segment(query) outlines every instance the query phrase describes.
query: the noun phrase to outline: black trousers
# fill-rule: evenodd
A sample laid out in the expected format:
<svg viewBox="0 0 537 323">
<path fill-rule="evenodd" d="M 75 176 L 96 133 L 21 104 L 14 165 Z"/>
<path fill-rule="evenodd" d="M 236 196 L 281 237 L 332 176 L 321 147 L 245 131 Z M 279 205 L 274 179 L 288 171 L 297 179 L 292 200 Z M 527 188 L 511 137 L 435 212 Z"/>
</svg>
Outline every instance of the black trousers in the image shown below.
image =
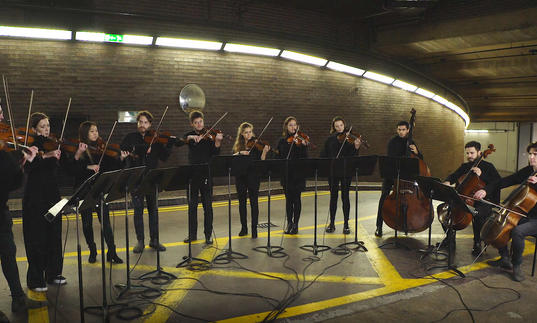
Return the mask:
<svg viewBox="0 0 537 323">
<path fill-rule="evenodd" d="M 144 233 L 143 210 L 144 208 L 144 196 L 132 194 L 132 202 L 134 210 L 134 223 L 137 240 L 144 241 L 145 236 Z M 149 224 L 150 240 L 157 240 L 158 226 L 157 219 L 158 213 L 156 201 L 155 196 L 151 195 L 145 195 L 147 206 L 148 212 Z"/>
<path fill-rule="evenodd" d="M 115 251 L 115 246 L 113 233 L 110 222 L 109 209 L 107 205 L 104 206 L 104 220 L 100 213 L 100 208 L 96 208 L 97 215 L 100 222 L 103 227 L 104 235 L 105 240 L 109 250 Z M 89 247 L 93 246 L 95 245 L 93 225 L 93 212 L 87 210 L 81 213 L 84 237 Z M 101 229 L 99 226 L 99 233 Z"/>
<path fill-rule="evenodd" d="M 260 182 L 258 177 L 253 175 L 243 175 L 235 177 L 235 182 L 239 203 L 239 209 L 240 221 L 243 228 L 247 228 L 247 196 L 250 200 L 251 214 L 251 223 L 252 229 L 257 228 L 259 212 L 258 201 Z"/>
<path fill-rule="evenodd" d="M 286 201 L 286 215 L 288 224 L 293 224 L 297 227 L 300 218 L 301 210 L 301 193 L 302 189 L 297 185 L 290 185 L 284 186 L 284 190 Z"/>
<path fill-rule="evenodd" d="M 487 206 L 479 206 L 481 207 L 476 207 L 477 214 L 474 215 L 472 219 L 473 236 L 474 244 L 480 243 L 481 241 L 480 233 L 483 226 L 487 219 L 490 215 L 491 211 L 491 207 Z M 443 223 L 442 226 L 443 229 L 445 233 L 447 229 L 447 228 Z M 456 230 L 454 234 L 456 238 Z"/>
<path fill-rule="evenodd" d="M 537 218 L 522 218 L 517 225 L 511 232 L 512 243 L 511 244 L 512 258 L 511 260 L 513 265 L 520 265 L 522 262 L 522 255 L 524 251 L 525 243 L 525 237 L 528 236 L 537 235 Z M 499 252 L 502 257 L 508 258 L 509 252 L 507 246 L 500 249 L 499 248 Z"/>
<path fill-rule="evenodd" d="M 329 177 L 330 199 L 330 221 L 332 225 L 334 223 L 337 209 L 338 192 L 341 186 L 341 195 L 342 205 L 345 224 L 349 221 L 350 205 L 349 193 L 352 177 Z"/>
<path fill-rule="evenodd" d="M 27 258 L 28 262 L 27 283 L 28 288 L 32 289 L 46 286 L 46 282 L 53 279 L 62 273 L 63 264 L 62 249 L 62 228 L 61 215 L 58 215 L 52 223 L 47 221 L 44 217 L 48 209 L 48 203 L 35 203 L 25 202 L 23 205 L 23 232 Z"/>
<path fill-rule="evenodd" d="M 0 259 L 3 273 L 8 283 L 12 297 L 20 297 L 24 295 L 20 280 L 18 268 L 16 260 L 16 247 L 12 230 L 12 219 L 8 209 L 4 208 L 0 210 Z"/>
<path fill-rule="evenodd" d="M 381 194 L 379 201 L 377 216 L 376 224 L 377 228 L 381 228 L 383 224 L 382 211 L 383 203 L 390 193 L 392 187 L 394 183 L 393 180 L 384 180 L 382 185 Z"/>
<path fill-rule="evenodd" d="M 197 229 L 198 225 L 197 212 L 199 197 L 201 194 L 201 202 L 203 206 L 204 214 L 204 231 L 205 237 L 210 237 L 212 233 L 213 225 L 212 193 L 212 182 L 206 178 L 192 178 L 190 186 L 190 192 L 186 192 L 189 194 L 189 211 L 188 209 L 190 229 L 190 237 L 195 238 L 197 235 Z"/>
</svg>

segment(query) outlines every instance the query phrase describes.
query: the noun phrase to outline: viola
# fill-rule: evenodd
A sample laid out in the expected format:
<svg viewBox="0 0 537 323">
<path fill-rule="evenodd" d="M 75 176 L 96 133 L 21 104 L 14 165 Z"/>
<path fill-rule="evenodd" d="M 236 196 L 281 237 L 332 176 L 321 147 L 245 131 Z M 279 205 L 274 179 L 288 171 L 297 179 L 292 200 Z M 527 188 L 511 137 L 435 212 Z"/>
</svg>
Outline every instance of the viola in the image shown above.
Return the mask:
<svg viewBox="0 0 537 323">
<path fill-rule="evenodd" d="M 338 135 L 337 138 L 340 143 L 342 143 L 346 141 L 351 144 L 354 144 L 355 140 L 358 139 L 360 140 L 362 144 L 365 148 L 369 148 L 370 147 L 366 139 L 361 135 L 351 131 L 345 130 L 345 131 Z"/>
<path fill-rule="evenodd" d="M 250 139 L 249 139 L 246 144 L 246 148 L 249 150 L 254 149 L 254 148 L 260 151 L 261 152 L 263 152 L 265 146 L 270 146 L 269 143 L 260 139 L 254 137 Z"/>
</svg>

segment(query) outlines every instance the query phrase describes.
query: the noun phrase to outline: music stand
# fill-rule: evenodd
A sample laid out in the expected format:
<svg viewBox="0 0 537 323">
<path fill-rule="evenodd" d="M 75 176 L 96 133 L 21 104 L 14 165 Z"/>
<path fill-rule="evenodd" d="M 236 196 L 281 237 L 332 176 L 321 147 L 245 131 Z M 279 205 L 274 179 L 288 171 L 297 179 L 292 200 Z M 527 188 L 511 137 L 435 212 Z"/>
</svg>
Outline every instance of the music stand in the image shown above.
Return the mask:
<svg viewBox="0 0 537 323">
<path fill-rule="evenodd" d="M 333 169 L 336 175 L 339 170 L 343 169 L 343 177 L 347 176 L 354 173 L 355 177 L 355 228 L 354 241 L 344 243 L 339 245 L 338 248 L 348 248 L 348 246 L 356 246 L 350 249 L 358 250 L 362 249 L 366 252 L 368 251 L 363 242 L 358 240 L 358 176 L 367 176 L 373 174 L 378 159 L 378 155 L 370 155 L 368 156 L 361 156 L 345 157 L 343 160 L 343 167 L 339 167 L 337 161 L 335 164 Z"/>
<path fill-rule="evenodd" d="M 187 193 L 187 203 L 190 209 L 191 191 L 191 181 L 194 176 L 204 178 L 209 178 L 209 169 L 208 164 L 195 164 L 193 165 L 186 165 L 178 167 L 177 171 L 171 179 L 166 187 L 166 190 L 170 191 L 186 189 Z M 204 259 L 193 257 L 191 247 L 192 241 L 190 217 L 188 214 L 188 255 L 183 257 L 181 262 L 176 265 L 176 268 L 183 267 L 194 267 L 193 261 L 205 264 L 209 264 L 210 262 Z"/>
<path fill-rule="evenodd" d="M 379 164 L 380 174 L 383 179 L 391 179 L 394 183 L 392 189 L 395 193 L 396 202 L 399 199 L 400 192 L 399 185 L 399 179 L 410 180 L 414 180 L 419 174 L 419 163 L 417 158 L 379 156 Z M 405 234 L 408 234 L 407 227 L 407 216 L 406 212 L 407 208 L 405 204 L 400 207 L 396 207 L 396 218 L 401 219 L 401 223 L 404 229 Z M 395 230 L 395 241 L 383 244 L 378 248 L 382 248 L 389 245 L 393 245 L 396 247 L 402 246 L 406 249 L 411 249 L 407 246 L 399 243 L 398 240 L 397 230 Z M 402 207 L 403 211 L 401 215 L 400 213 Z"/>
<path fill-rule="evenodd" d="M 315 186 L 314 195 L 314 239 L 313 244 L 300 246 L 301 250 L 311 251 L 315 256 L 319 252 L 323 252 L 331 249 L 331 247 L 324 245 L 317 245 L 317 224 L 318 214 L 317 209 L 318 193 L 317 186 L 319 173 L 321 172 L 326 174 L 331 168 L 333 159 L 323 158 L 319 158 L 317 159 L 301 159 L 289 160 L 290 166 L 296 171 L 292 172 L 304 178 L 314 177 L 314 188 Z"/>
<path fill-rule="evenodd" d="M 447 237 L 448 241 L 448 261 L 447 268 L 453 271 L 464 279 L 465 275 L 457 269 L 457 266 L 453 264 L 454 260 L 453 248 L 455 236 L 455 231 L 451 222 L 452 220 L 450 215 L 452 208 L 458 208 L 474 215 L 474 213 L 459 196 L 457 191 L 452 186 L 445 185 L 435 178 L 418 176 L 416 180 L 420 186 L 423 186 L 425 195 L 432 199 L 442 201 L 448 203 L 450 207 L 448 211 Z M 444 268 L 447 266 L 434 266 L 428 269 Z"/>
<path fill-rule="evenodd" d="M 217 264 L 226 264 L 230 263 L 232 259 L 246 259 L 249 257 L 239 252 L 234 252 L 232 249 L 231 222 L 231 175 L 241 175 L 245 172 L 247 173 L 249 167 L 252 161 L 252 158 L 248 156 L 225 156 L 219 155 L 212 158 L 209 165 L 210 169 L 210 173 L 213 178 L 218 177 L 227 177 L 228 181 L 228 233 L 229 247 L 224 252 L 213 259 L 213 262 Z"/>
<path fill-rule="evenodd" d="M 265 253 L 270 257 L 277 258 L 281 258 L 287 255 L 283 250 L 285 249 L 280 246 L 272 246 L 270 238 L 271 238 L 271 180 L 274 179 L 281 178 L 286 168 L 287 160 L 277 159 L 272 159 L 268 160 L 262 160 L 254 161 L 254 171 L 259 178 L 268 178 L 268 192 L 267 215 L 268 220 L 267 242 L 267 246 L 258 246 L 253 248 L 254 251 Z"/>
<path fill-rule="evenodd" d="M 123 169 L 118 178 L 111 188 L 106 200 L 108 202 L 124 198 L 125 216 L 126 261 L 126 284 L 116 284 L 115 287 L 121 289 L 118 296 L 119 299 L 128 294 L 130 290 L 135 288 L 142 289 L 147 289 L 147 287 L 140 285 L 132 285 L 130 275 L 131 275 L 130 268 L 129 234 L 128 207 L 128 194 L 136 189 L 146 168 L 144 165 L 139 167 Z"/>
<path fill-rule="evenodd" d="M 159 234 L 158 197 L 160 192 L 168 185 L 174 175 L 177 171 L 177 167 L 152 169 L 144 176 L 140 185 L 135 193 L 141 196 L 152 194 L 155 196 L 156 210 L 156 221 L 157 233 L 156 240 L 157 250 L 156 269 L 138 277 L 139 280 L 150 280 L 155 283 L 161 285 L 166 283 L 173 279 L 178 279 L 175 275 L 164 271 L 160 265 Z"/>
<path fill-rule="evenodd" d="M 84 310 L 89 313 L 96 312 L 100 313 L 102 310 L 103 321 L 109 322 L 110 308 L 116 306 L 125 306 L 125 304 L 108 304 L 107 301 L 105 258 L 104 225 L 104 208 L 105 200 L 112 186 L 117 179 L 121 171 L 122 170 L 117 170 L 101 173 L 95 181 L 88 193 L 86 195 L 84 200 L 80 206 L 80 211 L 85 211 L 85 210 L 93 212 L 96 206 L 99 207 L 101 216 L 100 226 L 101 254 L 101 265 L 102 287 L 102 306 L 90 306 L 85 308 Z"/>
</svg>

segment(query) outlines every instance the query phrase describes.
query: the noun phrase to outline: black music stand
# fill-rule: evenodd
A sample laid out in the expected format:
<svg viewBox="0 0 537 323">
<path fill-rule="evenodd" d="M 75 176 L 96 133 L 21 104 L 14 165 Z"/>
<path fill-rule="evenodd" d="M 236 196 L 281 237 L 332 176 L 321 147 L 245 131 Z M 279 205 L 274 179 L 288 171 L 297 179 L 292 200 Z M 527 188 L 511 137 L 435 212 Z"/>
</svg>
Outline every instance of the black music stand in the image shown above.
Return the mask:
<svg viewBox="0 0 537 323">
<path fill-rule="evenodd" d="M 138 277 L 139 280 L 150 280 L 155 283 L 161 285 L 166 283 L 173 279 L 178 279 L 175 275 L 164 271 L 160 265 L 160 251 L 158 247 L 160 244 L 159 235 L 158 197 L 160 192 L 167 187 L 169 183 L 178 169 L 177 167 L 152 169 L 144 176 L 140 185 L 135 193 L 141 196 L 152 194 L 155 196 L 156 210 L 156 219 L 157 233 L 156 240 L 157 250 L 156 269 Z"/>
<path fill-rule="evenodd" d="M 268 178 L 268 192 L 267 215 L 268 219 L 267 244 L 266 246 L 258 246 L 253 248 L 254 251 L 265 253 L 270 257 L 277 258 L 281 258 L 287 255 L 283 250 L 285 249 L 280 246 L 272 246 L 270 238 L 271 238 L 271 180 L 274 179 L 281 178 L 286 168 L 286 160 L 278 159 L 273 159 L 269 160 L 259 160 L 254 162 L 254 170 L 259 178 Z"/>
<path fill-rule="evenodd" d="M 355 177 L 355 228 L 354 241 L 344 243 L 339 245 L 338 248 L 347 248 L 350 246 L 356 246 L 350 249 L 368 251 L 363 242 L 358 240 L 358 176 L 367 176 L 373 173 L 377 163 L 378 155 L 370 155 L 368 156 L 363 156 L 345 157 L 343 160 L 343 167 L 339 167 L 338 162 L 340 159 L 335 160 L 333 171 L 337 175 L 340 170 L 343 170 L 343 177 L 347 176 L 354 173 Z"/>
<path fill-rule="evenodd" d="M 81 211 L 87 210 L 93 212 L 95 207 L 99 207 L 101 215 L 100 227 L 101 253 L 101 264 L 102 286 L 102 305 L 98 306 L 91 306 L 84 309 L 87 313 L 98 315 L 102 313 L 104 323 L 109 321 L 110 308 L 118 306 L 122 307 L 126 305 L 120 303 L 108 304 L 107 302 L 106 275 L 105 261 L 104 222 L 104 206 L 106 198 L 115 181 L 117 180 L 121 170 L 116 170 L 107 172 L 101 173 L 95 181 L 90 190 L 86 195 L 84 200 L 80 207 Z"/>
<path fill-rule="evenodd" d="M 394 183 L 392 189 L 395 193 L 396 199 L 398 201 L 400 192 L 399 185 L 399 180 L 414 180 L 419 174 L 419 161 L 415 158 L 379 156 L 379 164 L 380 174 L 383 179 L 391 179 Z M 406 212 L 408 206 L 404 205 L 400 207 L 396 208 L 396 217 L 401 219 L 401 223 L 404 229 L 405 234 L 408 234 L 407 227 L 407 216 Z M 378 248 L 382 248 L 389 245 L 393 245 L 395 247 L 402 247 L 406 249 L 410 249 L 409 247 L 398 242 L 398 237 L 397 230 L 395 230 L 395 241 L 383 244 Z"/>
<path fill-rule="evenodd" d="M 188 214 L 190 212 L 191 188 L 191 184 L 192 178 L 209 178 L 209 169 L 208 164 L 195 164 L 193 165 L 188 165 L 180 166 L 168 184 L 166 188 L 169 191 L 186 189 L 187 193 L 187 202 L 189 209 L 187 213 L 188 219 L 188 255 L 183 257 L 181 262 L 176 265 L 176 268 L 183 267 L 188 267 L 192 268 L 201 263 L 203 265 L 211 263 L 205 259 L 197 258 L 192 256 L 192 249 L 191 247 L 192 241 L 190 217 Z M 199 263 L 192 263 L 195 261 Z"/>
<path fill-rule="evenodd" d="M 314 204 L 314 239 L 313 244 L 300 246 L 301 250 L 311 251 L 315 256 L 319 252 L 323 252 L 331 249 L 330 246 L 317 244 L 317 226 L 318 214 L 317 209 L 318 193 L 317 186 L 319 173 L 327 174 L 331 168 L 332 163 L 332 159 L 324 158 L 319 158 L 317 159 L 301 159 L 289 160 L 290 165 L 295 169 L 294 173 L 306 178 L 313 177 L 315 185 Z"/>
<path fill-rule="evenodd" d="M 48 211 L 45 217 L 49 222 L 52 222 L 58 214 L 65 214 L 74 210 L 76 218 L 77 255 L 78 278 L 79 296 L 79 304 L 80 322 L 85 323 L 84 310 L 84 304 L 83 281 L 82 266 L 81 249 L 79 233 L 79 209 L 80 203 L 88 192 L 90 191 L 91 186 L 98 176 L 98 172 L 94 174 L 84 181 L 77 189 L 69 199 L 63 199 L 57 203 L 50 209 Z"/>
<path fill-rule="evenodd" d="M 232 259 L 246 259 L 249 257 L 239 252 L 234 252 L 232 249 L 231 222 L 231 175 L 241 175 L 245 172 L 247 173 L 249 167 L 252 161 L 252 158 L 248 156 L 223 156 L 219 155 L 212 158 L 209 165 L 212 178 L 217 177 L 227 177 L 228 181 L 228 230 L 229 248 L 219 255 L 214 258 L 213 262 L 217 264 L 226 264 L 230 263 Z"/>
<path fill-rule="evenodd" d="M 443 268 L 447 267 L 463 278 L 466 276 L 462 272 L 458 270 L 456 265 L 454 265 L 454 254 L 453 250 L 455 235 L 455 231 L 452 225 L 450 213 L 453 208 L 458 208 L 474 215 L 474 213 L 459 196 L 457 191 L 452 187 L 444 184 L 435 178 L 418 176 L 416 180 L 419 185 L 423 187 L 425 195 L 432 199 L 446 202 L 450 207 L 448 211 L 448 216 L 449 220 L 447 225 L 448 253 L 448 262 L 447 266 L 433 266 L 428 269 Z"/>
<path fill-rule="evenodd" d="M 117 180 L 111 188 L 106 200 L 107 202 L 117 200 L 124 198 L 125 216 L 126 261 L 126 284 L 116 284 L 115 287 L 121 290 L 120 291 L 117 299 L 121 299 L 124 296 L 129 294 L 132 289 L 147 289 L 147 287 L 140 285 L 131 285 L 130 270 L 129 232 L 128 209 L 128 194 L 136 189 L 146 168 L 144 165 L 140 167 L 130 168 L 122 170 Z"/>
</svg>

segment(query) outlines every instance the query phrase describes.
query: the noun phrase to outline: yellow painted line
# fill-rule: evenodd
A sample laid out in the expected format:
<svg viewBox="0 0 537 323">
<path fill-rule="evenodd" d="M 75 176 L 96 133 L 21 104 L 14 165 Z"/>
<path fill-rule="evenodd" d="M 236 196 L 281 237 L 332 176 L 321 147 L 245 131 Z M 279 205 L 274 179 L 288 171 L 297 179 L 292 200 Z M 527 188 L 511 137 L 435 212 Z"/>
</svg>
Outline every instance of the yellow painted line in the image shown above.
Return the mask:
<svg viewBox="0 0 537 323">
<path fill-rule="evenodd" d="M 361 237 L 368 249 L 367 256 L 374 269 L 383 281 L 387 281 L 400 280 L 401 276 L 382 251 L 371 238 L 369 234 L 365 234 Z M 364 225 L 359 224 L 359 229 L 363 232 L 367 232 L 363 226 Z"/>
</svg>

